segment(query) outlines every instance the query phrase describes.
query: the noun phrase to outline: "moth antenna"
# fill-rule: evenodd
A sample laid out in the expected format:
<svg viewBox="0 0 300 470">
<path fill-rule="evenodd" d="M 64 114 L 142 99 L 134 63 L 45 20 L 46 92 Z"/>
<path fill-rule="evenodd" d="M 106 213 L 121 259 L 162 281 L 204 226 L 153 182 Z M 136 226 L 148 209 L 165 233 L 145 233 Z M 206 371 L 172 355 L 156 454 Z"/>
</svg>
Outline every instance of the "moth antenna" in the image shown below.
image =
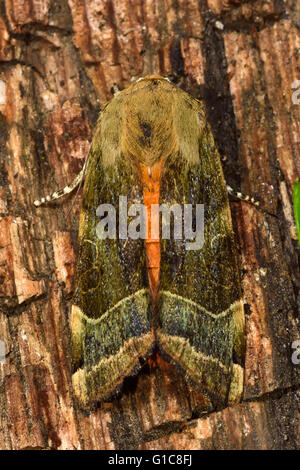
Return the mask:
<svg viewBox="0 0 300 470">
<path fill-rule="evenodd" d="M 231 186 L 228 185 L 226 186 L 228 194 L 237 198 L 243 201 L 249 202 L 250 203 L 258 207 L 259 205 L 260 207 L 260 202 L 258 201 L 254 198 L 248 195 L 244 195 L 244 194 L 240 192 L 236 192 Z"/>
<path fill-rule="evenodd" d="M 82 186 L 82 184 L 85 174 L 89 158 L 91 150 L 91 148 L 90 146 L 89 152 L 83 167 L 80 173 L 83 172 L 82 177 L 79 183 L 78 184 L 78 189 L 77 189 L 75 197 L 69 210 L 67 214 L 67 219 L 68 219 L 70 214 L 74 207 L 75 203 L 77 199 L 78 194 Z"/>
<path fill-rule="evenodd" d="M 87 164 L 88 158 L 87 158 L 83 167 L 81 171 L 80 172 L 69 185 L 61 189 L 54 192 L 53 194 L 43 197 L 39 200 L 35 200 L 34 203 L 35 206 L 38 207 L 49 202 L 56 200 L 73 191 L 77 186 L 81 184 L 84 178 L 86 168 Z"/>
</svg>

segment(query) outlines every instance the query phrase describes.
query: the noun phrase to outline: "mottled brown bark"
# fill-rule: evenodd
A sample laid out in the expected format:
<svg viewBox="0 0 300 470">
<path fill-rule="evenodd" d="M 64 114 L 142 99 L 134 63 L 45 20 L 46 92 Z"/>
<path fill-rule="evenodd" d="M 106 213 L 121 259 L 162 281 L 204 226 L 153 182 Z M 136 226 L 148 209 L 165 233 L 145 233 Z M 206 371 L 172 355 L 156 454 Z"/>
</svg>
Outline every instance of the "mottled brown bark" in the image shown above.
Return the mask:
<svg viewBox="0 0 300 470">
<path fill-rule="evenodd" d="M 0 364 L 0 448 L 113 449 L 129 448 L 148 449 L 251 449 L 300 448 L 300 367 L 291 363 L 292 342 L 300 338 L 299 251 L 297 247 L 291 201 L 293 181 L 300 175 L 300 106 L 292 103 L 292 82 L 300 77 L 300 10 L 298 0 L 183 0 L 0 0 L 0 13 L 0 339 L 6 343 L 6 364 Z M 134 79 L 150 73 L 166 75 L 194 96 L 205 100 L 209 117 L 223 161 L 226 180 L 234 187 L 257 197 L 262 203 L 263 211 L 242 202 L 232 202 L 232 214 L 240 250 L 247 318 L 247 345 L 244 399 L 240 405 L 210 413 L 195 391 L 190 390 L 173 366 L 151 369 L 128 381 L 123 394 L 117 399 L 86 414 L 73 401 L 70 380 L 70 352 L 69 311 L 72 288 L 80 198 L 71 209 L 74 196 L 37 210 L 33 205 L 34 200 L 68 183 L 82 167 L 98 112 L 115 87 L 124 88 Z"/>
</svg>

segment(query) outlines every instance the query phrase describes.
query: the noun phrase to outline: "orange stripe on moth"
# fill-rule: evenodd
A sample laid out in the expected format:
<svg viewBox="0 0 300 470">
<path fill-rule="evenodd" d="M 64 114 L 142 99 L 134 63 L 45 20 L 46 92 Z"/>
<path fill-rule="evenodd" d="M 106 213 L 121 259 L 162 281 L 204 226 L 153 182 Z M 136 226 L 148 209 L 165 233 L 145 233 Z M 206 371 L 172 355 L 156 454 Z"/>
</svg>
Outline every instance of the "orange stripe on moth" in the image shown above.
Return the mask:
<svg viewBox="0 0 300 470">
<path fill-rule="evenodd" d="M 165 360 L 160 356 L 157 350 L 148 358 L 147 362 L 150 370 L 151 371 L 157 367 L 161 369 L 167 370 L 167 369 L 171 370 L 173 366 Z"/>
<path fill-rule="evenodd" d="M 147 224 L 148 229 L 147 231 L 145 243 L 146 249 L 146 259 L 148 275 L 150 294 L 152 300 L 155 304 L 158 300 L 159 290 L 159 284 L 160 262 L 161 257 L 160 248 L 160 239 L 158 233 L 158 238 L 151 239 L 151 204 L 159 204 L 160 190 L 160 182 L 162 170 L 162 161 L 159 161 L 150 168 L 143 164 L 140 165 L 142 175 L 144 204 L 146 208 Z"/>
</svg>

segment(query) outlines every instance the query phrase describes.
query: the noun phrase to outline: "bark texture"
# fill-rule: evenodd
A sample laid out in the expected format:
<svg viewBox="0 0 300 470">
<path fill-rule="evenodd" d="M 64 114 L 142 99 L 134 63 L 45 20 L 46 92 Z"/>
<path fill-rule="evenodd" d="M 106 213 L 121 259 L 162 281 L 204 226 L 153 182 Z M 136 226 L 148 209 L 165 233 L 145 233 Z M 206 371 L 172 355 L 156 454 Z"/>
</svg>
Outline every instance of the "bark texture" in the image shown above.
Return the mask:
<svg viewBox="0 0 300 470">
<path fill-rule="evenodd" d="M 45 448 L 70 449 L 300 449 L 300 366 L 292 363 L 292 341 L 300 339 L 299 256 L 292 207 L 292 184 L 300 174 L 300 106 L 292 102 L 292 83 L 300 78 L 300 8 L 297 0 L 44 0 L 0 0 L 0 338 L 6 344 L 6 362 L 0 365 L 0 449 Z M 226 179 L 232 187 L 259 198 L 263 211 L 243 202 L 232 202 L 232 215 L 240 251 L 247 324 L 247 344 L 244 399 L 240 405 L 210 413 L 171 365 L 145 371 L 135 380 L 128 380 L 123 394 L 117 399 L 85 414 L 73 401 L 71 386 L 69 315 L 75 258 L 80 196 L 72 207 L 74 196 L 37 210 L 32 201 L 68 184 L 82 167 L 87 154 L 94 124 L 101 107 L 111 97 L 115 87 L 122 89 L 132 80 L 151 73 L 165 75 L 194 96 L 205 100 L 209 117 L 222 158 Z"/>
</svg>

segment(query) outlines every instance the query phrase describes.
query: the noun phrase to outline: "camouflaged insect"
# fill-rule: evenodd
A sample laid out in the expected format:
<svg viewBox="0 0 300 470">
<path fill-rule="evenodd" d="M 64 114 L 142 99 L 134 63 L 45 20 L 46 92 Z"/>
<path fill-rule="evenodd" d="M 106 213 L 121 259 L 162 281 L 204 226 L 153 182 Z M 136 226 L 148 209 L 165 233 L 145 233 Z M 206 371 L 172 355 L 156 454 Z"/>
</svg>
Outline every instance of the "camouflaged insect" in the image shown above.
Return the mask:
<svg viewBox="0 0 300 470">
<path fill-rule="evenodd" d="M 227 192 L 220 161 L 202 104 L 161 77 L 149 75 L 115 96 L 101 112 L 93 139 L 87 169 L 79 231 L 79 248 L 71 322 L 73 357 L 73 387 L 79 402 L 84 406 L 111 398 L 121 387 L 125 378 L 137 374 L 154 351 L 177 366 L 187 379 L 205 393 L 224 405 L 240 401 L 243 389 L 244 334 L 244 314 L 236 252 Z M 115 239 L 98 239 L 96 230 L 99 220 L 96 216 L 96 209 L 102 203 L 113 204 L 119 216 L 119 195 L 127 196 L 128 203 L 143 203 L 147 208 L 156 203 L 171 205 L 177 203 L 205 204 L 204 244 L 200 250 L 186 250 L 185 240 L 169 239 L 122 239 L 117 235 Z"/>
</svg>

